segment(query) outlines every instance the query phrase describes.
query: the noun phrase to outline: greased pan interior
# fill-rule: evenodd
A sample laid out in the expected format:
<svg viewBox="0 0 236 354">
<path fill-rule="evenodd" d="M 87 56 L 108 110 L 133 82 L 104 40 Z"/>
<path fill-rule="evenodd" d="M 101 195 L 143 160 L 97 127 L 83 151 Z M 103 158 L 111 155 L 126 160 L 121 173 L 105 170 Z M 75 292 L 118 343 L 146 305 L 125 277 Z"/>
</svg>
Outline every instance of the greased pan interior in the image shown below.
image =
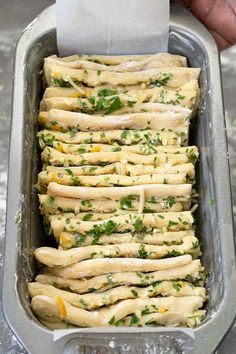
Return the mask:
<svg viewBox="0 0 236 354">
<path fill-rule="evenodd" d="M 223 108 L 220 70 L 218 52 L 212 38 L 202 25 L 182 8 L 174 4 L 171 9 L 171 19 L 169 53 L 185 55 L 188 59 L 190 67 L 202 67 L 200 83 L 201 89 L 201 100 L 199 114 L 190 133 L 190 143 L 198 146 L 200 150 L 200 161 L 198 165 L 198 191 L 200 195 L 199 202 L 197 230 L 202 244 L 204 267 L 212 273 L 208 285 L 210 297 L 207 307 L 208 311 L 205 320 L 195 330 L 162 328 L 88 329 L 76 329 L 59 336 L 41 326 L 31 311 L 26 286 L 27 281 L 32 280 L 36 272 L 36 265 L 32 256 L 33 249 L 45 243 L 38 205 L 37 193 L 33 186 L 36 182 L 40 164 L 39 150 L 36 137 L 37 127 L 36 117 L 42 93 L 41 75 L 38 74 L 42 68 L 43 58 L 56 52 L 55 13 L 54 6 L 47 8 L 23 33 L 16 50 L 14 87 L 8 185 L 6 239 L 5 263 L 3 291 L 3 302 L 5 314 L 12 329 L 29 353 L 44 353 L 45 349 L 50 353 L 73 353 L 78 342 L 91 348 L 95 346 L 105 353 L 111 340 L 118 346 L 127 343 L 136 354 L 149 346 L 179 349 L 182 345 L 187 353 L 195 347 L 195 352 L 203 354 L 212 352 L 229 328 L 234 318 L 236 301 L 235 297 L 236 283 L 234 241 L 233 236 L 232 213 L 227 146 Z M 15 223 L 15 217 L 21 215 L 22 223 Z M 215 202 L 213 206 L 210 202 L 211 197 Z M 108 353 L 112 353 L 110 346 Z"/>
</svg>

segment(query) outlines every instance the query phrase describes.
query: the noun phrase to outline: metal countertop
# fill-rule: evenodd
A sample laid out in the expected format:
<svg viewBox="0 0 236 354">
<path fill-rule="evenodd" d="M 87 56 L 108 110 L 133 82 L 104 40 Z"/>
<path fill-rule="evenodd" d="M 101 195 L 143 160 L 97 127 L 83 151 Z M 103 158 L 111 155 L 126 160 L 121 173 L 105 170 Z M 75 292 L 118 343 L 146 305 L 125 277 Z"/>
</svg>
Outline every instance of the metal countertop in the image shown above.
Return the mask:
<svg viewBox="0 0 236 354">
<path fill-rule="evenodd" d="M 14 49 L 17 40 L 20 36 L 23 29 L 46 7 L 55 2 L 51 0 L 7 0 L 0 0 L 0 101 L 0 288 L 2 288 L 3 265 L 4 253 L 5 221 L 6 191 L 7 178 L 8 148 L 10 127 L 12 82 Z M 232 188 L 234 209 L 234 220 L 236 226 L 236 101 L 235 97 L 236 91 L 236 45 L 234 47 L 226 51 L 221 56 L 222 64 L 224 95 L 227 123 L 227 127 Z M 1 301 L 0 297 L 0 354 L 25 354 L 24 350 L 13 335 L 4 318 Z M 234 326 L 225 338 L 216 353 L 219 354 L 231 354 L 236 353 L 236 322 Z"/>
</svg>

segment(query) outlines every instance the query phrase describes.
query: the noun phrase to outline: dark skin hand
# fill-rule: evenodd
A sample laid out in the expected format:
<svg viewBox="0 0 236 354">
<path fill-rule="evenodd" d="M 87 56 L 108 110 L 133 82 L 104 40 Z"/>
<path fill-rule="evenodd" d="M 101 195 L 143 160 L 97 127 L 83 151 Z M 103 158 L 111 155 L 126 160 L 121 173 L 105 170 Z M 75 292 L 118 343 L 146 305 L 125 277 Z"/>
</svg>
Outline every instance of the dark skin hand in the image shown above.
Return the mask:
<svg viewBox="0 0 236 354">
<path fill-rule="evenodd" d="M 236 44 L 236 0 L 179 0 L 179 2 L 186 6 L 190 10 L 208 29 L 212 34 L 216 41 L 219 49 L 223 50 L 235 44 Z"/>
</svg>

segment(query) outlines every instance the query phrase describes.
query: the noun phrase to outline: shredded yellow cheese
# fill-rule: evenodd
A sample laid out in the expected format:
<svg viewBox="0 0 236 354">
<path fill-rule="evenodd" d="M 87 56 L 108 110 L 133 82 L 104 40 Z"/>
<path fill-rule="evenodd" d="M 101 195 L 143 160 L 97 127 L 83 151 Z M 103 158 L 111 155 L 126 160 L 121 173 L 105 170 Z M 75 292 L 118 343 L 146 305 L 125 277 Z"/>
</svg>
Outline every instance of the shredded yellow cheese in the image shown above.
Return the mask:
<svg viewBox="0 0 236 354">
<path fill-rule="evenodd" d="M 94 146 L 91 151 L 94 152 L 100 152 L 101 148 L 98 146 Z"/>
<path fill-rule="evenodd" d="M 60 244 L 62 247 L 68 249 L 66 248 L 71 248 L 72 246 L 72 242 L 70 237 L 68 237 L 68 235 L 64 232 L 63 231 L 60 235 Z"/>
<path fill-rule="evenodd" d="M 65 320 L 65 319 L 67 315 L 65 306 L 63 301 L 61 297 L 59 296 L 57 296 L 56 299 L 57 304 L 59 312 L 60 318 L 61 320 Z"/>
<path fill-rule="evenodd" d="M 63 178 L 63 175 L 61 178 L 60 174 L 56 173 L 52 173 L 51 176 L 52 180 L 57 183 L 60 184 L 61 184 L 61 182 Z"/>
<path fill-rule="evenodd" d="M 165 314 L 163 313 L 167 312 L 167 310 L 163 308 L 161 308 L 157 311 L 161 314 Z"/>
<path fill-rule="evenodd" d="M 53 79 L 54 78 L 60 79 L 61 77 L 61 76 L 60 72 L 53 72 L 52 75 Z"/>
<path fill-rule="evenodd" d="M 38 120 L 40 124 L 44 124 L 46 120 L 47 113 L 45 112 L 40 112 L 39 115 Z"/>
<path fill-rule="evenodd" d="M 62 144 L 58 143 L 57 145 L 57 149 L 59 152 L 63 152 L 63 149 Z"/>
</svg>

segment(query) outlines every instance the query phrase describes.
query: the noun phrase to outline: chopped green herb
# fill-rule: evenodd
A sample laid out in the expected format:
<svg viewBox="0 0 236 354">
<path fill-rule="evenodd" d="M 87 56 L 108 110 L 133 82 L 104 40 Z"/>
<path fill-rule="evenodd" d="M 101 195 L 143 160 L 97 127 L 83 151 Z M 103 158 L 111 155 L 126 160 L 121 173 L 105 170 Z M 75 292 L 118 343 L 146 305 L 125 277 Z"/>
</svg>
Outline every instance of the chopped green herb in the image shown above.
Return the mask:
<svg viewBox="0 0 236 354">
<path fill-rule="evenodd" d="M 129 134 L 129 131 L 128 130 L 124 130 L 121 135 L 121 139 L 124 139 L 125 140 Z"/>
<path fill-rule="evenodd" d="M 170 228 L 173 226 L 175 226 L 179 224 L 176 222 L 174 222 L 170 220 L 167 227 Z"/>
<path fill-rule="evenodd" d="M 199 248 L 200 245 L 198 241 L 194 242 L 192 242 L 192 249 L 196 249 Z"/>
<path fill-rule="evenodd" d="M 145 245 L 143 244 L 141 244 L 139 248 L 138 255 L 138 257 L 142 259 L 146 259 L 148 255 L 148 253 L 145 249 Z"/>
<path fill-rule="evenodd" d="M 72 173 L 71 169 L 65 168 L 65 170 L 69 175 L 73 176 L 73 171 Z"/>
<path fill-rule="evenodd" d="M 80 186 L 81 184 L 81 182 L 78 176 L 73 176 L 72 179 L 73 185 L 76 186 Z"/>
<path fill-rule="evenodd" d="M 70 83 L 69 82 L 64 80 L 65 79 L 59 78 L 61 79 L 55 78 L 53 78 L 54 83 L 56 86 L 65 87 L 71 87 Z"/>
<path fill-rule="evenodd" d="M 151 86 L 156 86 L 158 87 L 166 85 L 171 78 L 172 76 L 173 75 L 164 73 L 163 76 L 163 78 L 161 79 L 154 80 L 151 84 Z"/>
<path fill-rule="evenodd" d="M 194 152 L 191 151 L 188 153 L 187 154 L 189 162 L 193 163 L 194 164 L 195 164 L 198 158 L 196 154 Z"/>
<path fill-rule="evenodd" d="M 120 207 L 123 209 L 131 209 L 132 207 L 132 201 L 135 200 L 135 196 L 131 194 L 132 195 L 126 196 L 128 197 L 123 197 L 120 201 Z"/>
<path fill-rule="evenodd" d="M 116 321 L 116 319 L 114 315 L 109 321 L 108 323 L 111 325 L 114 325 Z"/>
<path fill-rule="evenodd" d="M 135 104 L 137 102 L 135 101 L 128 101 L 128 107 L 132 108 Z"/>
<path fill-rule="evenodd" d="M 130 322 L 130 325 L 134 325 L 138 323 L 139 322 L 139 318 L 134 314 L 132 314 Z"/>
<path fill-rule="evenodd" d="M 87 307 L 88 306 L 83 299 L 80 299 L 79 302 L 85 307 Z"/>
<path fill-rule="evenodd" d="M 77 152 L 80 154 L 86 153 L 86 149 L 82 147 L 81 147 L 77 149 Z"/>
<path fill-rule="evenodd" d="M 117 146 L 113 148 L 112 147 L 112 152 L 116 152 L 121 151 L 121 147 Z"/>
<path fill-rule="evenodd" d="M 160 284 L 162 282 L 158 281 L 156 281 L 154 282 L 150 285 L 154 288 Z"/>
<path fill-rule="evenodd" d="M 215 201 L 213 197 L 210 199 L 210 205 L 214 205 L 215 203 Z"/>
<path fill-rule="evenodd" d="M 177 94 L 175 94 L 177 98 L 177 100 L 184 100 L 186 96 L 182 95 L 178 92 L 175 93 Z"/>
<path fill-rule="evenodd" d="M 131 288 L 131 293 L 132 293 L 134 297 L 138 297 L 138 292 L 136 290 L 132 289 Z"/>
<path fill-rule="evenodd" d="M 112 96 L 117 94 L 117 90 L 113 90 L 105 88 L 98 91 L 98 96 L 103 97 Z"/>
<path fill-rule="evenodd" d="M 98 167 L 90 167 L 89 169 L 89 173 L 90 173 L 94 172 L 97 168 Z"/>
<path fill-rule="evenodd" d="M 145 231 L 146 228 L 143 224 L 143 222 L 140 217 L 137 217 L 135 220 L 134 224 L 133 225 L 136 231 L 139 232 Z"/>
<path fill-rule="evenodd" d="M 88 113 L 88 107 L 86 102 L 81 100 L 82 99 L 78 99 L 78 107 L 81 112 Z"/>
<path fill-rule="evenodd" d="M 72 128 L 74 129 L 70 129 L 68 132 L 70 136 L 70 138 L 71 138 L 75 137 L 78 131 L 76 128 Z"/>
<path fill-rule="evenodd" d="M 157 200 L 154 196 L 148 199 L 148 203 L 157 204 Z"/>
<path fill-rule="evenodd" d="M 51 125 L 53 126 L 57 126 L 58 124 L 59 123 L 55 121 L 51 121 Z"/>
<path fill-rule="evenodd" d="M 88 288 L 88 293 L 94 292 L 96 289 L 94 288 Z"/>
<path fill-rule="evenodd" d="M 173 283 L 173 288 L 177 291 L 175 292 L 179 292 L 180 291 L 182 287 L 181 284 L 180 284 L 176 282 Z"/>
<path fill-rule="evenodd" d="M 82 235 L 77 235 L 75 241 L 75 247 L 79 247 L 80 246 L 85 242 L 86 238 L 86 236 Z"/>
<path fill-rule="evenodd" d="M 90 201 L 91 200 L 83 200 L 81 201 L 81 205 L 82 205 L 89 208 L 93 206 L 92 205 Z"/>
<path fill-rule="evenodd" d="M 169 251 L 167 254 L 167 256 L 171 256 L 176 257 L 182 255 L 181 253 L 175 250 L 170 251 L 172 252 Z"/>
<path fill-rule="evenodd" d="M 47 207 L 52 207 L 54 204 L 55 198 L 51 196 L 47 196 L 45 200 L 45 203 Z"/>
<path fill-rule="evenodd" d="M 141 311 L 141 316 L 144 316 L 149 314 L 149 308 L 147 307 L 145 307 L 145 309 Z"/>
<path fill-rule="evenodd" d="M 176 203 L 173 197 L 172 196 L 168 196 L 166 199 L 166 201 L 168 205 L 170 208 Z"/>
<path fill-rule="evenodd" d="M 91 219 L 93 215 L 94 214 L 89 213 L 83 216 L 83 221 L 87 221 Z"/>
<path fill-rule="evenodd" d="M 104 231 L 106 235 L 110 235 L 111 234 L 115 231 L 117 226 L 118 226 L 118 224 L 111 220 L 109 220 L 109 221 L 105 223 L 104 227 Z"/>
<path fill-rule="evenodd" d="M 94 105 L 96 100 L 94 96 L 92 96 L 87 100 L 93 105 Z"/>
<path fill-rule="evenodd" d="M 109 108 L 107 109 L 106 114 L 112 113 L 113 112 L 121 108 L 122 108 L 123 105 L 119 97 L 117 95 L 112 101 L 112 102 Z"/>
</svg>

